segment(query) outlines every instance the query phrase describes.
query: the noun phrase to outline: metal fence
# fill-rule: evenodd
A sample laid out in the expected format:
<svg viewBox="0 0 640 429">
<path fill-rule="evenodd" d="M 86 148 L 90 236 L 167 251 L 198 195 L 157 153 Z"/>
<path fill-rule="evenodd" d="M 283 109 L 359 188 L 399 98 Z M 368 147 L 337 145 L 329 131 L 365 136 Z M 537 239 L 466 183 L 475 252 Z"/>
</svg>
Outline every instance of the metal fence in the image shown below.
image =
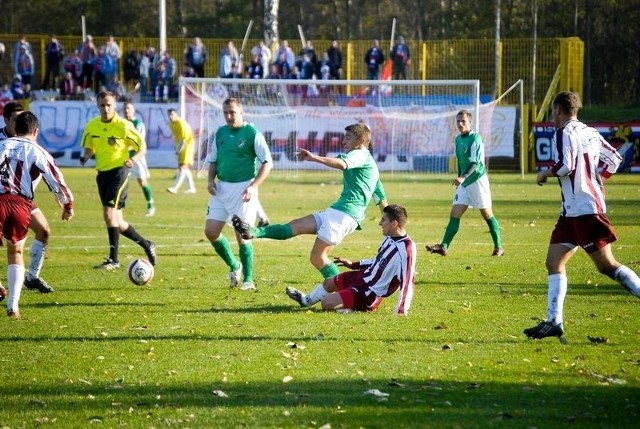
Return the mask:
<svg viewBox="0 0 640 429">
<path fill-rule="evenodd" d="M 408 79 L 478 79 L 481 83 L 481 95 L 490 96 L 501 93 L 519 79 L 524 81 L 525 100 L 537 104 L 542 101 L 559 66 L 561 74 L 559 90 L 573 90 L 581 94 L 583 89 L 583 72 L 584 44 L 579 38 L 551 38 L 537 40 L 535 44 L 532 39 L 511 39 L 501 41 L 497 53 L 500 61 L 496 61 L 496 48 L 493 40 L 477 40 L 407 41 L 412 53 L 412 61 L 409 67 Z M 373 45 L 371 40 L 339 42 L 345 62 L 344 75 L 352 79 L 366 79 L 365 52 Z M 45 35 L 25 35 L 32 46 L 35 65 L 34 88 L 40 88 L 44 78 L 44 53 L 49 37 Z M 219 56 L 226 41 L 222 39 L 202 39 L 209 55 L 205 70 L 205 77 L 217 77 L 219 69 Z M 14 73 L 11 64 L 11 56 L 18 34 L 0 34 L 0 41 L 6 45 L 5 55 L 0 64 L 0 83 L 10 82 Z M 149 45 L 158 48 L 160 40 L 156 37 L 142 38 L 117 38 L 123 55 L 119 69 L 122 74 L 124 58 L 129 51 L 144 51 Z M 167 51 L 176 59 L 178 75 L 184 71 L 184 53 L 192 39 L 168 38 Z M 81 44 L 81 36 L 57 36 L 67 54 Z M 319 57 L 330 47 L 331 40 L 320 40 L 312 42 Z M 258 39 L 249 39 L 244 54 L 245 59 L 250 57 L 250 49 L 258 43 Z M 300 40 L 288 40 L 294 52 L 299 53 L 302 47 Z M 95 36 L 93 41 L 97 47 L 105 44 L 107 37 Z M 389 41 L 382 41 L 381 45 L 388 56 Z M 506 99 L 506 103 L 516 103 L 517 100 Z M 241 41 L 234 41 L 239 49 Z"/>
</svg>

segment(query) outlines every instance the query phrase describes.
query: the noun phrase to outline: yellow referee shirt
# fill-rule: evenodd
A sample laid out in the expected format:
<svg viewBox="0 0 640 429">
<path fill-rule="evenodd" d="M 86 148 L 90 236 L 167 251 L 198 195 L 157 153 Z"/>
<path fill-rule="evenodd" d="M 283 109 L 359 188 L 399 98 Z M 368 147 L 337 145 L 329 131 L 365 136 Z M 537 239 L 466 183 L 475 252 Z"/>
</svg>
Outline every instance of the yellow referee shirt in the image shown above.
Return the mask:
<svg viewBox="0 0 640 429">
<path fill-rule="evenodd" d="M 82 147 L 90 148 L 94 151 L 96 162 L 96 169 L 99 171 L 107 171 L 123 166 L 126 160 L 130 158 L 129 150 L 136 152 L 146 147 L 146 143 L 133 124 L 129 121 L 116 114 L 110 122 L 102 122 L 99 116 L 90 120 L 85 127 L 82 139 Z"/>
</svg>

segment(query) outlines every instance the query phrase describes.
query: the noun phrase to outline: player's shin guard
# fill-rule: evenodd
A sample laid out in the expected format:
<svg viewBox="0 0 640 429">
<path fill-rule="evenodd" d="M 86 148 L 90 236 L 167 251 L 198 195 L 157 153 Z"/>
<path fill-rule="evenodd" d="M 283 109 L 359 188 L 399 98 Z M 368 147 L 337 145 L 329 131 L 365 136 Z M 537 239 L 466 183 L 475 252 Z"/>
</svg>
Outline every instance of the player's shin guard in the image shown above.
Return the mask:
<svg viewBox="0 0 640 429">
<path fill-rule="evenodd" d="M 307 306 L 311 306 L 321 301 L 324 297 L 328 295 L 328 292 L 324 288 L 323 284 L 319 283 L 310 293 L 306 295 Z"/>
<path fill-rule="evenodd" d="M 459 230 L 460 220 L 459 218 L 455 218 L 451 217 L 445 231 L 445 233 L 441 244 L 446 248 L 448 248 L 453 239 Z"/>
<path fill-rule="evenodd" d="M 563 323 L 563 306 L 567 291 L 568 280 L 566 274 L 552 274 L 548 276 L 548 298 L 547 321 L 554 324 L 559 324 Z"/>
<path fill-rule="evenodd" d="M 240 260 L 242 264 L 243 268 L 243 277 L 245 282 L 253 281 L 253 260 L 254 262 L 253 253 L 253 245 L 251 241 L 239 245 L 239 252 Z"/>
<path fill-rule="evenodd" d="M 332 262 L 330 263 L 319 270 L 325 279 L 328 278 L 333 277 L 339 274 L 339 269 L 337 265 Z"/>
<path fill-rule="evenodd" d="M 19 311 L 19 302 L 24 281 L 25 271 L 24 266 L 12 264 L 8 265 L 7 272 L 8 289 L 7 306 L 7 311 Z"/>
<path fill-rule="evenodd" d="M 626 266 L 622 265 L 616 269 L 613 275 L 613 279 L 615 280 L 636 297 L 640 298 L 640 277 L 631 269 Z"/>
<path fill-rule="evenodd" d="M 38 278 L 43 265 L 45 255 L 46 251 L 46 244 L 38 240 L 34 240 L 30 248 L 30 259 L 28 269 L 26 276 L 27 280 L 32 280 Z"/>
<path fill-rule="evenodd" d="M 497 249 L 502 248 L 500 228 L 499 229 L 499 224 L 494 215 L 490 219 L 486 220 L 487 224 L 488 224 L 490 233 L 494 244 L 494 248 Z"/>
<path fill-rule="evenodd" d="M 221 235 L 217 238 L 219 239 L 212 243 L 214 249 L 224 262 L 231 270 L 235 270 L 238 268 L 239 264 L 233 254 L 230 244 L 228 240 L 225 236 Z"/>
<path fill-rule="evenodd" d="M 292 227 L 288 224 L 273 224 L 265 227 L 251 228 L 252 235 L 256 238 L 267 238 L 279 240 L 286 240 L 293 237 Z"/>
</svg>

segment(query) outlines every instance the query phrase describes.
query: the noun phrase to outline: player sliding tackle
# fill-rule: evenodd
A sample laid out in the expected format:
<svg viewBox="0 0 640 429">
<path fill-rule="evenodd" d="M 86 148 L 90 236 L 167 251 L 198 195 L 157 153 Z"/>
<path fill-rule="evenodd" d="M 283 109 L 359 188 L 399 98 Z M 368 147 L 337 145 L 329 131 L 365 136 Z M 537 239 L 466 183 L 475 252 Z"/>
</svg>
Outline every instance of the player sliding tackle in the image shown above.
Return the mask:
<svg viewBox="0 0 640 429">
<path fill-rule="evenodd" d="M 292 287 L 286 287 L 286 294 L 305 308 L 320 302 L 324 310 L 348 311 L 372 311 L 378 308 L 383 300 L 398 291 L 398 300 L 394 313 L 407 316 L 413 297 L 415 282 L 416 246 L 406 231 L 407 215 L 406 208 L 393 204 L 384 208 L 382 217 L 379 223 L 384 237 L 375 258 L 353 262 L 344 258 L 336 257 L 335 262 L 351 270 L 326 279 L 309 294 L 305 294 Z"/>
<path fill-rule="evenodd" d="M 269 238 L 279 240 L 286 240 L 301 234 L 317 234 L 310 256 L 310 263 L 322 273 L 323 278 L 330 278 L 339 274 L 338 266 L 328 258 L 329 252 L 354 230 L 361 229 L 361 223 L 365 217 L 367 208 L 372 197 L 377 205 L 382 209 L 388 205 L 377 166 L 369 150 L 371 139 L 371 132 L 367 124 L 357 123 L 346 127 L 344 141 L 345 153 L 333 158 L 318 156 L 305 149 L 300 149 L 298 153 L 299 159 L 314 162 L 343 171 L 343 189 L 338 201 L 322 212 L 317 212 L 294 220 L 286 224 L 274 224 L 264 227 L 252 228 L 250 224 L 242 221 L 238 216 L 233 216 L 232 222 L 235 229 L 243 239 L 260 238 Z"/>
</svg>

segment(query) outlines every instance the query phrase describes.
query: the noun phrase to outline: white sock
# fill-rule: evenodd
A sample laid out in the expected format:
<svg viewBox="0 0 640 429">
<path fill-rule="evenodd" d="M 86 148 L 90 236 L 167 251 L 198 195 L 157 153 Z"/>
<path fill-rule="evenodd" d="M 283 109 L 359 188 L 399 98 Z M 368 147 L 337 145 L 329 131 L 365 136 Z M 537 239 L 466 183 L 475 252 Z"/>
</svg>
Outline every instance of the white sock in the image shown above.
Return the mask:
<svg viewBox="0 0 640 429">
<path fill-rule="evenodd" d="M 567 286 L 568 282 L 566 274 L 552 274 L 548 276 L 548 298 L 547 321 L 555 324 L 559 324 L 563 323 L 563 306 L 567 290 Z"/>
<path fill-rule="evenodd" d="M 259 200 L 258 201 L 256 207 L 257 214 L 257 218 L 260 220 L 266 220 L 268 217 L 264 209 Z"/>
<path fill-rule="evenodd" d="M 185 169 L 185 174 L 187 181 L 188 185 L 188 189 L 191 190 L 195 189 L 195 186 L 193 177 L 192 173 L 190 169 L 186 170 Z"/>
<path fill-rule="evenodd" d="M 323 284 L 321 283 L 316 285 L 316 287 L 308 294 L 306 296 L 307 306 L 311 306 L 321 301 L 324 297 L 328 295 L 328 292 L 324 288 Z"/>
<path fill-rule="evenodd" d="M 185 174 L 184 170 L 180 169 L 178 173 L 174 187 L 176 190 L 179 189 L 183 182 L 185 178 Z"/>
<path fill-rule="evenodd" d="M 640 277 L 632 270 L 626 266 L 622 265 L 623 266 L 618 267 L 614 273 L 613 278 L 635 296 L 640 298 Z"/>
<path fill-rule="evenodd" d="M 30 259 L 27 273 L 26 274 L 26 280 L 32 280 L 38 278 L 43 265 L 46 251 L 46 244 L 38 240 L 34 240 L 30 248 Z"/>
<path fill-rule="evenodd" d="M 9 311 L 19 311 L 19 302 L 24 280 L 25 272 L 24 266 L 15 264 L 10 264 L 7 269 L 8 286 L 7 309 Z"/>
</svg>

